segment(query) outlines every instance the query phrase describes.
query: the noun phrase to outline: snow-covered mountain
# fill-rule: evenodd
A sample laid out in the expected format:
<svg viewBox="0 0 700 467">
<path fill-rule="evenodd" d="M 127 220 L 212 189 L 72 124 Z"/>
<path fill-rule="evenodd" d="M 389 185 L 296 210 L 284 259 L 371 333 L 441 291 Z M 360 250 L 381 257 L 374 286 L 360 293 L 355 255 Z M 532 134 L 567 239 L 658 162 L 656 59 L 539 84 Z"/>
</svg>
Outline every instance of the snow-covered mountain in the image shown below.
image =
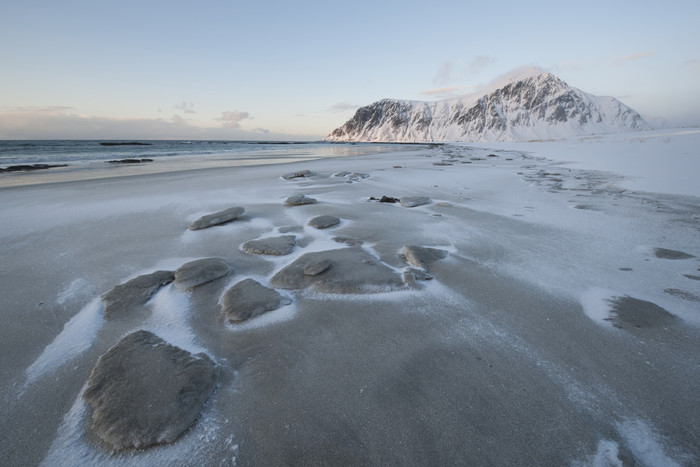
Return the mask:
<svg viewBox="0 0 700 467">
<path fill-rule="evenodd" d="M 636 112 L 612 97 L 595 96 L 570 86 L 552 74 L 536 69 L 529 69 L 504 79 L 481 93 L 447 100 L 428 102 L 385 99 L 358 109 L 353 118 L 324 138 L 328 141 L 411 142 L 438 141 L 520 141 L 558 139 L 578 135 L 611 133 L 651 129 L 650 125 Z"/>
</svg>

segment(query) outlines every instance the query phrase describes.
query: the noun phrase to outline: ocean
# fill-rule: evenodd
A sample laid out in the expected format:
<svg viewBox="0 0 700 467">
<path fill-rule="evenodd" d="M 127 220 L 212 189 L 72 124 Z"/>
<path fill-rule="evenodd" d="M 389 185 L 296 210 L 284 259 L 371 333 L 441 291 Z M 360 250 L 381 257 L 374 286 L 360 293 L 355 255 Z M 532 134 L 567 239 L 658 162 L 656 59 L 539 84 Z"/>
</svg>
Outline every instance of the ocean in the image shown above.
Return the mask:
<svg viewBox="0 0 700 467">
<path fill-rule="evenodd" d="M 188 158 L 205 160 L 209 161 L 218 159 L 229 160 L 274 159 L 280 162 L 309 158 L 336 157 L 397 150 L 399 145 L 364 143 L 354 143 L 344 144 L 320 142 L 221 141 L 148 140 L 128 141 L 87 140 L 0 140 L 0 168 L 5 169 L 14 165 L 54 164 L 69 165 L 104 164 L 111 161 L 121 161 L 125 159 L 139 160 L 144 159 L 155 162 L 168 160 Z"/>
</svg>

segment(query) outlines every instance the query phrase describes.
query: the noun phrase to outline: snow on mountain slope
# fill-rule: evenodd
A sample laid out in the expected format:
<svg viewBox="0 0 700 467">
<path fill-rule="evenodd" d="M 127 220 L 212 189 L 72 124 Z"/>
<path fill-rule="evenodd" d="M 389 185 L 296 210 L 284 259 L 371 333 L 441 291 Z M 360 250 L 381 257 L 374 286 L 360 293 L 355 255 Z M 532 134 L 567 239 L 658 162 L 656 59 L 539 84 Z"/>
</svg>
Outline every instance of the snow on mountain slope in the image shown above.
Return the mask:
<svg viewBox="0 0 700 467">
<path fill-rule="evenodd" d="M 326 141 L 416 142 L 431 141 L 521 141 L 565 138 L 576 135 L 613 133 L 634 130 L 646 130 L 651 128 L 638 113 L 612 97 L 595 96 L 570 86 L 555 76 L 537 69 L 528 69 L 504 80 L 479 94 L 435 102 L 408 101 L 385 99 L 358 109 L 354 117 L 326 137 Z"/>
</svg>

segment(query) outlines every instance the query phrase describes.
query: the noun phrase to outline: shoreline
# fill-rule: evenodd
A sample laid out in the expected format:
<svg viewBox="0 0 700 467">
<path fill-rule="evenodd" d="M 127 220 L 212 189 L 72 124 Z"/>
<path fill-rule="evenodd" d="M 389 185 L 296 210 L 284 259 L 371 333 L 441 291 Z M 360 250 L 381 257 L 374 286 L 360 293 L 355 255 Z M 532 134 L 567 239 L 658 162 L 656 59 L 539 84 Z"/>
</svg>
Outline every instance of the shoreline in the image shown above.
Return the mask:
<svg viewBox="0 0 700 467">
<path fill-rule="evenodd" d="M 0 423 L 13 429 L 0 443 L 0 451 L 10 464 L 77 463 L 86 459 L 105 465 L 146 465 L 184 458 L 198 464 L 217 464 L 235 457 L 240 465 L 333 463 L 346 464 L 498 464 L 521 463 L 594 464 L 610 454 L 649 463 L 651 451 L 657 460 L 692 463 L 700 454 L 692 429 L 700 422 L 693 389 L 699 386 L 697 345 L 700 329 L 696 297 L 700 297 L 699 247 L 700 205 L 682 197 L 621 191 L 614 175 L 565 166 L 515 149 L 499 150 L 456 145 L 276 164 L 166 172 L 2 188 L 0 203 L 3 276 L 0 303 L 7 325 L 0 332 L 0 394 L 7 408 Z M 144 329 L 189 352 L 205 351 L 220 371 L 218 384 L 193 426 L 171 444 L 112 455 L 89 430 L 90 410 L 80 397 L 97 359 L 130 332 Z M 307 254 L 336 254 L 342 251 L 363 267 L 388 273 L 390 288 L 374 293 L 332 293 L 311 287 L 285 290 L 274 276 Z M 120 283 L 157 270 L 174 270 L 194 259 L 220 257 L 232 268 L 230 274 L 183 293 L 168 284 L 119 320 L 106 320 L 99 296 Z M 246 278 L 276 288 L 290 303 L 242 324 L 226 323 L 220 306 L 225 291 Z M 294 235 L 293 251 L 279 256 L 248 253 L 245 243 Z M 245 207 L 245 213 L 231 223 L 196 231 L 187 229 L 197 219 L 234 206 Z M 442 251 L 422 268 L 406 262 L 407 244 Z M 413 207 L 369 201 L 370 197 L 427 198 L 428 203 Z M 672 319 L 648 305 L 652 317 L 640 325 L 628 314 L 640 302 L 665 310 Z M 308 224 L 318 216 L 337 216 L 339 224 L 321 230 Z M 286 200 L 297 194 L 318 202 L 292 207 Z M 355 248 L 335 241 L 334 236 L 363 242 Z M 310 170 L 309 174 L 285 180 L 283 174 Z M 376 286 L 369 272 L 359 285 Z M 426 280 L 410 269 L 421 269 L 433 279 Z"/>
</svg>

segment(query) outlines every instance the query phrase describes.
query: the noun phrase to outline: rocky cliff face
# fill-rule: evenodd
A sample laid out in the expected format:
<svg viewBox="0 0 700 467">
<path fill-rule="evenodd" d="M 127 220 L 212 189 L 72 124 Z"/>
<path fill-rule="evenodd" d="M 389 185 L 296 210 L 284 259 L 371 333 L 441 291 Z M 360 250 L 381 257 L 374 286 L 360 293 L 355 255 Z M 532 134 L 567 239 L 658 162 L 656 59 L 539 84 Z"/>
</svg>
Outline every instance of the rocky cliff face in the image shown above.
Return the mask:
<svg viewBox="0 0 700 467">
<path fill-rule="evenodd" d="M 382 100 L 358 109 L 354 117 L 331 133 L 325 140 L 332 141 L 420 142 L 425 141 L 521 141 L 537 139 L 558 139 L 577 135 L 609 133 L 649 129 L 650 127 L 637 112 L 626 106 L 614 98 L 594 96 L 572 87 L 550 73 L 532 70 L 527 74 L 512 78 L 486 94 L 433 102 Z"/>
</svg>

